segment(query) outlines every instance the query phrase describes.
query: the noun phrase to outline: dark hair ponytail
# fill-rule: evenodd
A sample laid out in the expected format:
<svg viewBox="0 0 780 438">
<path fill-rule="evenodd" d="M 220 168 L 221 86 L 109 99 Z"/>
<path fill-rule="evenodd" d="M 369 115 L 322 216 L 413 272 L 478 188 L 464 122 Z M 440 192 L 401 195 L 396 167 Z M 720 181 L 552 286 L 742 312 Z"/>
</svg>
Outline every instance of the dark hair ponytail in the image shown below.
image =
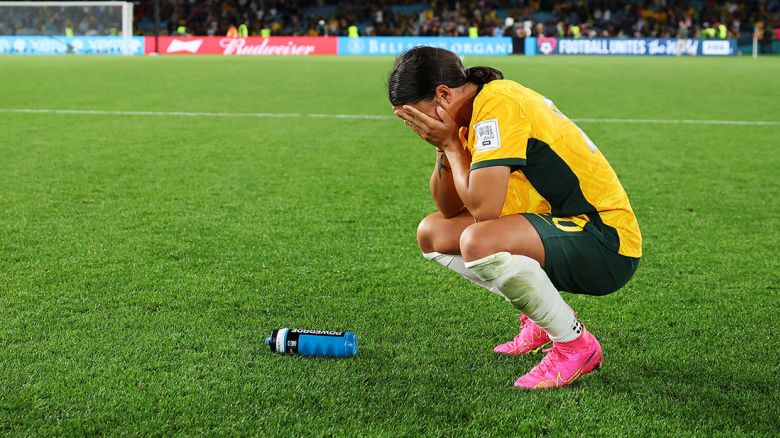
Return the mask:
<svg viewBox="0 0 780 438">
<path fill-rule="evenodd" d="M 420 46 L 409 50 L 398 57 L 388 80 L 388 92 L 390 102 L 394 105 L 399 105 L 433 99 L 437 85 L 445 85 L 452 88 L 457 88 L 469 82 L 482 85 L 494 80 L 503 79 L 503 74 L 498 70 L 488 67 L 474 67 L 466 69 L 458 56 L 454 53 L 444 49 L 425 46 Z"/>
<path fill-rule="evenodd" d="M 490 67 L 479 66 L 477 67 L 473 67 L 466 69 L 467 77 L 467 81 L 479 85 L 483 85 L 495 80 L 499 80 L 504 78 L 503 73 L 500 71 Z"/>
</svg>

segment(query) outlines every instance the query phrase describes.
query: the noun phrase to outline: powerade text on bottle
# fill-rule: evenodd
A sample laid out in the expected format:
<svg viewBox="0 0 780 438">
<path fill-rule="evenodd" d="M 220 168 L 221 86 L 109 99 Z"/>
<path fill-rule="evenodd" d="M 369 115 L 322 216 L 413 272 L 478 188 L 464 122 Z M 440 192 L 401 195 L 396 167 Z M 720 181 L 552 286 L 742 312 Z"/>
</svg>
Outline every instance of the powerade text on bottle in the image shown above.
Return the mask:
<svg viewBox="0 0 780 438">
<path fill-rule="evenodd" d="M 265 339 L 265 344 L 270 346 L 271 351 L 290 354 L 297 354 L 309 356 L 350 357 L 357 353 L 357 337 L 353 332 L 311 330 L 284 328 L 273 331 L 270 337 Z"/>
</svg>

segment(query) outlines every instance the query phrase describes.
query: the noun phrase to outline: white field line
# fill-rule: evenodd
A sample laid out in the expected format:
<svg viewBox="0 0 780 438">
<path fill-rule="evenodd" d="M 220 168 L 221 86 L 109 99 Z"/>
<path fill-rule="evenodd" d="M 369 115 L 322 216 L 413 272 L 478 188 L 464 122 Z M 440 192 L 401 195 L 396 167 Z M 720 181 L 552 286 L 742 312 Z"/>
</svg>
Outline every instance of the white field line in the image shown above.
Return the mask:
<svg viewBox="0 0 780 438">
<path fill-rule="evenodd" d="M 684 119 L 621 119 L 599 118 L 575 118 L 571 120 L 576 122 L 610 123 L 641 124 L 687 124 L 710 125 L 748 125 L 771 126 L 776 126 L 780 125 L 780 121 L 745 121 L 723 120 L 706 120 Z"/>
<path fill-rule="evenodd" d="M 308 118 L 390 120 L 396 117 L 388 115 L 330 114 L 280 113 L 249 113 L 215 112 L 143 111 L 97 110 L 47 109 L 0 108 L 0 113 L 43 114 L 88 115 L 141 116 L 197 117 L 253 118 Z M 717 120 L 671 119 L 628 119 L 606 118 L 573 118 L 573 122 L 590 123 L 642 124 L 662 124 L 719 125 L 780 126 L 780 121 L 751 121 Z"/>
</svg>

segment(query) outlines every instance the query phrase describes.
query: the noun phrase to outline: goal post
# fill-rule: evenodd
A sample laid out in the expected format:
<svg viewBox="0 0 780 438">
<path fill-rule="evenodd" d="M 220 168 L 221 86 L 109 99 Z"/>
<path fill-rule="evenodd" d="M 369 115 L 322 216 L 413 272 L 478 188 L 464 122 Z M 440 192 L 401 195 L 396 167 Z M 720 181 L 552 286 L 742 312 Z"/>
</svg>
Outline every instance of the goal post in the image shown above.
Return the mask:
<svg viewBox="0 0 780 438">
<path fill-rule="evenodd" d="M 21 38 L 42 37 L 68 45 L 69 52 L 73 50 L 69 43 L 72 39 L 85 38 L 109 38 L 119 42 L 119 53 L 126 54 L 133 54 L 133 3 L 122 1 L 0 1 L 0 38 L 17 37 Z M 79 39 L 79 45 L 84 43 Z"/>
</svg>

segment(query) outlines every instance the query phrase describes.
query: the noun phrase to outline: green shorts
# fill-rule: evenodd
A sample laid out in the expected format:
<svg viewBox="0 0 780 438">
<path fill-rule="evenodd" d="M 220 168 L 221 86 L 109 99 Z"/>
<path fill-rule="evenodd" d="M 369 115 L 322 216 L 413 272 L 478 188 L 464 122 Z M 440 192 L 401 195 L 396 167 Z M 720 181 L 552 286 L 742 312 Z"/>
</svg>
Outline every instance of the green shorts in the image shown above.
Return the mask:
<svg viewBox="0 0 780 438">
<path fill-rule="evenodd" d="M 578 294 L 605 295 L 616 291 L 628 282 L 638 267 L 640 259 L 620 255 L 607 248 L 594 233 L 582 228 L 564 218 L 555 218 L 548 214 L 539 214 L 523 213 L 540 235 L 545 251 L 545 270 L 554 285 L 560 290 Z"/>
</svg>

